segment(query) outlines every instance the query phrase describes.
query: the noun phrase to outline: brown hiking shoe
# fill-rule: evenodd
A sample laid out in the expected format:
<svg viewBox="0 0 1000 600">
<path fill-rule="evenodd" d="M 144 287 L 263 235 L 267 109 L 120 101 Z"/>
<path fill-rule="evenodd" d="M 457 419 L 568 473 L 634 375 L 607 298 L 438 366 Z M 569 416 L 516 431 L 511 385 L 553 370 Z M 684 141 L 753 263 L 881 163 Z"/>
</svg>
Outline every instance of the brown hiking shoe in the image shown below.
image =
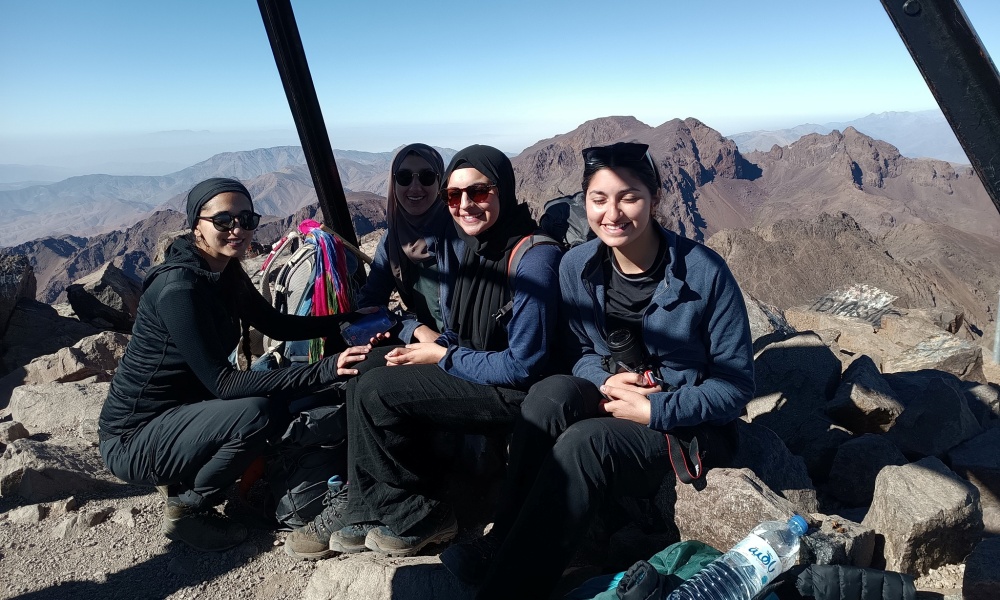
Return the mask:
<svg viewBox="0 0 1000 600">
<path fill-rule="evenodd" d="M 331 535 L 347 525 L 344 516 L 347 508 L 348 492 L 346 484 L 337 481 L 335 485 L 327 491 L 323 500 L 324 508 L 320 514 L 304 526 L 290 533 L 285 540 L 284 546 L 286 554 L 300 560 L 317 560 L 327 558 L 334 555 L 335 551 L 330 548 Z"/>
<path fill-rule="evenodd" d="M 366 546 L 374 552 L 386 554 L 393 557 L 405 557 L 414 555 L 428 545 L 444 543 L 454 538 L 458 531 L 458 524 L 455 514 L 449 509 L 440 507 L 426 518 L 408 531 L 406 535 L 400 535 L 387 526 L 381 526 L 371 530 L 366 536 Z"/>
<path fill-rule="evenodd" d="M 193 548 L 203 551 L 220 551 L 230 549 L 245 540 L 248 530 L 241 524 L 233 521 L 212 508 L 197 509 L 185 505 L 170 497 L 165 508 L 160 530 L 168 539 L 185 543 Z"/>
</svg>

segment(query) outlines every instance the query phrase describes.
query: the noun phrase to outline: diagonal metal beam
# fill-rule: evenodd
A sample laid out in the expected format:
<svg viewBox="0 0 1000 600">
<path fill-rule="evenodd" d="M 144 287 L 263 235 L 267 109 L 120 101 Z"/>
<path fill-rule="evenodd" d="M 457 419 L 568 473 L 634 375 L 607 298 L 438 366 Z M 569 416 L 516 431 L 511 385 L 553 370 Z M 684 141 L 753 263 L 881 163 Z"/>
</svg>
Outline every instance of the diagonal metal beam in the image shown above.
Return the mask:
<svg viewBox="0 0 1000 600">
<path fill-rule="evenodd" d="M 995 66 L 957 0 L 881 0 L 884 7 L 996 207 L 1000 212 L 1000 77 Z"/>
<path fill-rule="evenodd" d="M 258 0 L 258 4 L 310 172 L 313 180 L 324 222 L 347 242 L 356 247 L 358 242 L 327 130 L 303 48 L 290 0 Z M 365 278 L 365 270 L 359 267 L 354 274 L 362 283 Z"/>
</svg>

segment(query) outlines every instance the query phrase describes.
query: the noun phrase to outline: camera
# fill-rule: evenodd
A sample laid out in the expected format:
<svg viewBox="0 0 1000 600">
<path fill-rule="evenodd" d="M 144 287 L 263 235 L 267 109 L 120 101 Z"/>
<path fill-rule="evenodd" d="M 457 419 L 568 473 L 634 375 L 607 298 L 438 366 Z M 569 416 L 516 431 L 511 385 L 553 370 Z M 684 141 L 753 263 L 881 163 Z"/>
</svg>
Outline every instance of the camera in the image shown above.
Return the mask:
<svg viewBox="0 0 1000 600">
<path fill-rule="evenodd" d="M 648 355 L 640 339 L 627 329 L 617 329 L 609 334 L 607 342 L 610 353 L 610 359 L 608 363 L 608 371 L 613 374 L 623 371 L 641 374 L 646 385 L 651 387 L 662 384 L 659 378 L 655 375 L 655 371 L 649 363 Z"/>
</svg>

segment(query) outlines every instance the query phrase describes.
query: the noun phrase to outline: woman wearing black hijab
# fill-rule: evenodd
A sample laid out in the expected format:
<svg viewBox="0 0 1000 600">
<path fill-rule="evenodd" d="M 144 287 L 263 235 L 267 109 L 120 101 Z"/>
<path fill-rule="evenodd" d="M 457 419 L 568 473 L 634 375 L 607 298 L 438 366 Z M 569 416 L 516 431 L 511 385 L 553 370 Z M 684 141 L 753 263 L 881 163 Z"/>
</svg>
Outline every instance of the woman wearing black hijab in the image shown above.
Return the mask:
<svg viewBox="0 0 1000 600">
<path fill-rule="evenodd" d="M 285 551 L 298 558 L 323 558 L 334 552 L 356 552 L 368 549 L 396 556 L 413 555 L 427 544 L 449 541 L 458 530 L 454 512 L 427 483 L 434 466 L 428 465 L 426 433 L 436 431 L 487 434 L 507 433 L 529 387 L 547 373 L 550 343 L 554 333 L 558 299 L 557 272 L 562 250 L 551 244 L 530 245 L 509 275 L 507 269 L 515 247 L 538 228 L 526 205 L 516 202 L 514 170 L 507 156 L 493 147 L 474 145 L 457 153 L 446 171 L 443 194 L 459 234 L 454 255 L 461 257 L 456 272 L 447 274 L 455 282 L 448 313 L 447 330 L 434 342 L 409 344 L 386 354 L 387 365 L 368 371 L 348 384 L 348 499 L 337 497 L 305 531 L 288 537 Z"/>
<path fill-rule="evenodd" d="M 240 336 L 242 324 L 252 325 L 265 334 L 290 340 L 327 336 L 336 341 L 342 320 L 357 317 L 356 313 L 319 317 L 285 315 L 275 310 L 258 294 L 239 261 L 250 243 L 261 216 L 254 212 L 249 191 L 237 180 L 213 177 L 192 188 L 187 200 L 189 234 L 172 242 L 164 262 L 152 268 L 145 279 L 130 342 L 115 374 L 99 419 L 100 452 L 110 471 L 124 481 L 157 485 L 167 500 L 161 530 L 167 537 L 206 551 L 224 550 L 243 541 L 247 530 L 218 513 L 213 507 L 223 500 L 223 493 L 264 450 L 268 437 L 285 424 L 289 417 L 284 398 L 307 394 L 357 371 L 347 366 L 364 358 L 369 346 L 351 348 L 315 363 L 270 371 L 237 371 L 228 359 Z"/>
</svg>

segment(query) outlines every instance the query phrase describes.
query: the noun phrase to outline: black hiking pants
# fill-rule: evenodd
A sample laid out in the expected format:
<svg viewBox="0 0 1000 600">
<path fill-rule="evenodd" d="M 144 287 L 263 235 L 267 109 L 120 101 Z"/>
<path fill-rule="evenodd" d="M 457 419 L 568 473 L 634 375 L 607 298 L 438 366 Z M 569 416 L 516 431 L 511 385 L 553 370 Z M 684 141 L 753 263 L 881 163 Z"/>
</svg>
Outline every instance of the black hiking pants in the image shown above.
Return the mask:
<svg viewBox="0 0 1000 600">
<path fill-rule="evenodd" d="M 105 463 L 114 475 L 128 482 L 179 487 L 178 499 L 185 504 L 197 508 L 217 504 L 222 498 L 222 492 L 239 478 L 254 460 L 263 454 L 271 435 L 282 432 L 290 418 L 285 401 L 259 397 L 228 400 L 208 400 L 174 407 L 135 430 L 122 436 L 102 437 L 100 451 Z"/>
<path fill-rule="evenodd" d="M 493 527 L 503 542 L 477 598 L 548 598 L 605 502 L 618 497 L 653 497 L 667 474 L 672 473 L 664 434 L 637 423 L 605 416 L 598 419 L 598 406 L 602 396 L 594 383 L 567 375 L 555 375 L 533 385 L 522 404 L 511 442 L 507 487 Z"/>
<path fill-rule="evenodd" d="M 434 459 L 432 436 L 439 432 L 470 433 L 490 435 L 508 433 L 525 395 L 523 391 L 469 382 L 450 375 L 436 365 L 403 365 L 372 368 L 349 381 L 347 386 L 349 515 L 354 522 L 379 521 L 399 534 L 404 534 L 436 510 L 441 504 L 440 471 Z"/>
</svg>

